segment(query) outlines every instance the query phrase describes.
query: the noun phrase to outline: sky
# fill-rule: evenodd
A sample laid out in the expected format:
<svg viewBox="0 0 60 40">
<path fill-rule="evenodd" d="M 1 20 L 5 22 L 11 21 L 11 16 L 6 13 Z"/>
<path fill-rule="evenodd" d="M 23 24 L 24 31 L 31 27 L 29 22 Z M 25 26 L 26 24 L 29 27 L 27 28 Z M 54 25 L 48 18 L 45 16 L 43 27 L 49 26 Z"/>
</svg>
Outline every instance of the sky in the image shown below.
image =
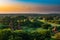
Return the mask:
<svg viewBox="0 0 60 40">
<path fill-rule="evenodd" d="M 50 5 L 60 5 L 60 0 L 14 0 L 17 2 L 22 2 L 29 3 L 27 2 L 32 3 L 39 4 Z"/>
<path fill-rule="evenodd" d="M 60 12 L 60 0 L 0 0 L 0 12 Z"/>
</svg>

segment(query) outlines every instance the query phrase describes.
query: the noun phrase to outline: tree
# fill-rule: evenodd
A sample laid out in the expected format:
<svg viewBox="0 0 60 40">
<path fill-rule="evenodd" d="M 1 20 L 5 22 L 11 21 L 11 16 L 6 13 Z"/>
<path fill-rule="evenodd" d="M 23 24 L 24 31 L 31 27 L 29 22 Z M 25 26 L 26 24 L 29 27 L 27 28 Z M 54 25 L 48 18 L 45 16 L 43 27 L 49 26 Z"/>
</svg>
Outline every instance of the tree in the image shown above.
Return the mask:
<svg viewBox="0 0 60 40">
<path fill-rule="evenodd" d="M 43 23 L 42 28 L 47 29 L 52 26 L 49 24 L 44 24 Z"/>
<path fill-rule="evenodd" d="M 14 27 L 13 21 L 10 21 L 9 26 L 12 30 L 15 30 Z"/>
</svg>

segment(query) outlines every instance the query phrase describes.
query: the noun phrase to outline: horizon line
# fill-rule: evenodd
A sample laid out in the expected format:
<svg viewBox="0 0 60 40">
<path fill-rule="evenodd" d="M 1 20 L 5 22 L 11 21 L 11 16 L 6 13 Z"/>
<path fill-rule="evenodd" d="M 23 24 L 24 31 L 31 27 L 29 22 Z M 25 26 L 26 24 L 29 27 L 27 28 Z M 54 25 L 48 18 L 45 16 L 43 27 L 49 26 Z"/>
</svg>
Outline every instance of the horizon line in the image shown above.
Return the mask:
<svg viewBox="0 0 60 40">
<path fill-rule="evenodd" d="M 52 14 L 50 13 L 60 14 L 60 12 L 0 12 L 0 14 Z"/>
</svg>

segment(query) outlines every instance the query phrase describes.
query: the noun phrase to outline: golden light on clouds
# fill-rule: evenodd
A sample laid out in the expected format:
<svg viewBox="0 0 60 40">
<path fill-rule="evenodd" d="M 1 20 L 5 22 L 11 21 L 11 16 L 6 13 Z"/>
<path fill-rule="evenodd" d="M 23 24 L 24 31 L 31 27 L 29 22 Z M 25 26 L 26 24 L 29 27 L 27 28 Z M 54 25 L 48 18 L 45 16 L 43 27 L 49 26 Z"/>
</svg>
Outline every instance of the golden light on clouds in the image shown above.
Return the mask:
<svg viewBox="0 0 60 40">
<path fill-rule="evenodd" d="M 0 0 L 0 12 L 34 12 L 39 11 L 36 6 L 28 4 L 16 3 L 8 2 L 8 0 Z"/>
<path fill-rule="evenodd" d="M 47 12 L 56 11 L 60 11 L 59 7 L 60 9 L 60 7 L 56 6 L 45 6 L 39 5 L 27 4 L 18 3 L 8 2 L 8 0 L 0 0 L 0 12 Z"/>
<path fill-rule="evenodd" d="M 39 7 L 38 6 L 28 5 L 29 6 L 23 5 L 19 5 L 15 4 L 17 5 L 10 5 L 0 6 L 0 12 L 35 12 L 42 11 L 42 8 L 41 10 L 37 8 Z"/>
</svg>

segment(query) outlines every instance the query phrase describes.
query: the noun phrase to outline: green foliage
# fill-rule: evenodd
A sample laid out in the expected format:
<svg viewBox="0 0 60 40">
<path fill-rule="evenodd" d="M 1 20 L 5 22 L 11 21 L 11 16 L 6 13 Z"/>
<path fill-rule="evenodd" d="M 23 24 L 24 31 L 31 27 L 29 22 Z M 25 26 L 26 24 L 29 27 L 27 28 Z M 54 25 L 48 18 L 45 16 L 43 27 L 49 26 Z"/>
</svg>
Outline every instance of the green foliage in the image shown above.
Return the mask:
<svg viewBox="0 0 60 40">
<path fill-rule="evenodd" d="M 4 30 L 0 30 L 0 40 L 8 40 L 10 35 L 11 35 L 11 30 L 9 29 L 2 29 Z"/>
<path fill-rule="evenodd" d="M 54 39 L 51 38 L 51 35 L 52 33 L 50 34 L 50 32 L 52 31 L 52 26 L 50 25 L 51 22 L 52 24 L 55 23 L 55 24 L 60 24 L 60 21 L 59 21 L 60 20 L 59 17 L 56 16 L 34 16 L 34 17 L 33 16 L 4 16 L 4 17 L 0 18 L 0 40 L 55 40 L 55 39 L 59 39 L 60 38 L 60 33 L 55 34 L 56 38 Z M 39 20 L 43 20 L 43 17 L 45 19 L 45 22 Z M 59 32 L 60 31 L 60 27 L 57 28 Z M 6 29 L 6 28 L 11 28 L 11 29 Z M 50 29 L 50 30 L 47 30 L 47 29 Z M 12 31 L 11 29 L 13 29 Z M 46 22 L 46 23 L 45 22 Z M 19 29 L 18 28 L 19 28 Z"/>
<path fill-rule="evenodd" d="M 44 23 L 39 21 L 35 21 L 32 23 L 32 27 L 37 28 L 41 27 L 43 23 L 44 25 Z"/>
<path fill-rule="evenodd" d="M 51 27 L 53 27 L 49 24 L 44 24 L 43 23 L 42 28 L 47 29 Z"/>
<path fill-rule="evenodd" d="M 9 25 L 3 25 L 1 22 L 0 25 L 0 29 L 10 28 L 7 26 Z"/>
<path fill-rule="evenodd" d="M 58 33 L 56 33 L 54 37 L 56 40 L 60 40 L 60 32 Z"/>
<path fill-rule="evenodd" d="M 49 40 L 51 37 L 49 31 L 45 30 L 45 31 L 36 32 L 38 31 L 32 32 L 26 32 L 23 30 L 17 30 L 13 31 L 9 29 L 2 29 L 4 30 L 0 30 L 0 40 L 35 40 L 33 39 L 40 40 L 44 40 L 48 38 Z"/>
</svg>

